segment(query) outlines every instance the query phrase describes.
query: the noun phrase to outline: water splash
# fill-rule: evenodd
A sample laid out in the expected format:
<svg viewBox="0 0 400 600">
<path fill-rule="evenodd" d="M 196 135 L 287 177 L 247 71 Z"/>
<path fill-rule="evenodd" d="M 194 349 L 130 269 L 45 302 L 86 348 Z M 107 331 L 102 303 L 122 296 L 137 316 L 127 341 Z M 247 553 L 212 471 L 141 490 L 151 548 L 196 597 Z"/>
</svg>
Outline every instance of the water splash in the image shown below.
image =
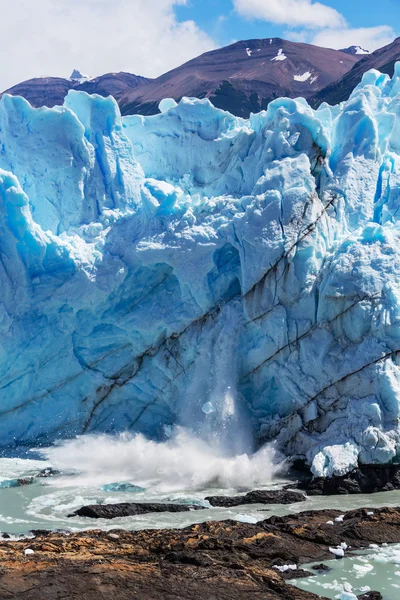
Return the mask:
<svg viewBox="0 0 400 600">
<path fill-rule="evenodd" d="M 114 482 L 127 482 L 159 492 L 202 490 L 211 488 L 240 489 L 249 489 L 270 483 L 278 468 L 278 459 L 272 446 L 265 447 L 254 453 L 249 417 L 246 413 L 246 405 L 237 387 L 237 347 L 243 322 L 241 302 L 233 302 L 225 306 L 210 328 L 204 331 L 199 343 L 198 356 L 191 383 L 177 411 L 180 426 L 165 428 L 166 441 L 159 442 L 150 440 L 139 434 L 123 434 L 118 436 L 96 435 L 81 436 L 74 440 L 61 442 L 50 448 L 40 451 L 56 468 L 64 472 L 73 471 L 75 475 L 57 479 L 57 486 L 81 485 L 86 486 L 100 486 Z"/>
<path fill-rule="evenodd" d="M 122 434 L 118 436 L 98 435 L 85 435 L 72 440 L 64 441 L 50 448 L 40 451 L 51 463 L 54 467 L 64 472 L 72 471 L 76 474 L 58 478 L 56 483 L 53 478 L 51 484 L 63 487 L 76 486 L 99 486 L 118 481 L 122 482 L 127 481 L 139 486 L 161 492 L 169 492 L 189 490 L 202 490 L 211 488 L 248 489 L 270 482 L 278 469 L 278 459 L 272 446 L 265 447 L 253 455 L 243 454 L 231 456 L 211 446 L 205 441 L 195 437 L 186 430 L 178 428 L 174 436 L 164 442 L 157 442 L 146 439 L 143 435 Z"/>
</svg>

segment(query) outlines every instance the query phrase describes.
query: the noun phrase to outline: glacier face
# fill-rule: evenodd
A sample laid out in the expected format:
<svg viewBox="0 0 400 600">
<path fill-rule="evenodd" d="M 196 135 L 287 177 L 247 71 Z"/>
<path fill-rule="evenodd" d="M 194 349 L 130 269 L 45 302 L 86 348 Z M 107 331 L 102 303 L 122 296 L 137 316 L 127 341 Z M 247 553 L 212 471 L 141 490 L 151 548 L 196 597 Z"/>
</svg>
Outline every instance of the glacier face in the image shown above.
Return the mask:
<svg viewBox="0 0 400 600">
<path fill-rule="evenodd" d="M 304 100 L 277 99 L 265 111 L 244 120 L 214 108 L 207 100 L 163 101 L 160 115 L 122 117 L 114 100 L 71 91 L 62 107 L 34 109 L 22 98 L 4 96 L 0 102 L 0 279 L 3 292 L 0 301 L 0 438 L 2 446 L 43 443 L 85 432 L 134 430 L 159 440 L 177 424 L 233 437 L 225 422 L 236 406 L 241 424 L 258 443 L 274 439 L 287 455 L 306 458 L 315 475 L 341 474 L 361 463 L 387 463 L 400 460 L 400 219 L 400 62 L 392 79 L 375 71 L 368 72 L 345 104 L 312 110 Z"/>
</svg>

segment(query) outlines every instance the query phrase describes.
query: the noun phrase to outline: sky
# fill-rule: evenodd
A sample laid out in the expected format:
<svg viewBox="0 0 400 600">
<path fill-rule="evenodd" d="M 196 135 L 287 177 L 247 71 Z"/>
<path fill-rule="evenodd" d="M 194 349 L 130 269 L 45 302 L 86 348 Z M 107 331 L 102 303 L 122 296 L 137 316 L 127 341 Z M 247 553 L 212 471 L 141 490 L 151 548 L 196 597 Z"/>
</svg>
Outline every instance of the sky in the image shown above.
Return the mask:
<svg viewBox="0 0 400 600">
<path fill-rule="evenodd" d="M 41 76 L 69 77 L 74 67 L 93 77 L 108 72 L 126 71 L 144 76 L 155 77 L 206 51 L 229 44 L 241 39 L 277 37 L 335 48 L 359 45 L 371 51 L 389 43 L 400 35 L 400 0 L 236 0 L 0 0 L 2 19 L 2 44 L 3 52 L 0 63 L 0 89 L 3 90 L 26 79 Z"/>
</svg>

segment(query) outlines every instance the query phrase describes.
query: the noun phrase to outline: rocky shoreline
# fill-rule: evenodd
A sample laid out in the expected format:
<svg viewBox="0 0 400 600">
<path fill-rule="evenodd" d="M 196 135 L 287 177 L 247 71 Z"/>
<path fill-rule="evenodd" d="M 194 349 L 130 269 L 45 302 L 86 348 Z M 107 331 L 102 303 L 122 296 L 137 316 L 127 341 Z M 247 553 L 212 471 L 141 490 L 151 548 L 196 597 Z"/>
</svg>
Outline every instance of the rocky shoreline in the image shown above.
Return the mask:
<svg viewBox="0 0 400 600">
<path fill-rule="evenodd" d="M 0 540 L 0 598 L 18 600 L 71 600 L 108 600 L 113 593 L 118 600 L 290 600 L 311 600 L 319 597 L 291 586 L 287 581 L 288 573 L 281 573 L 278 568 L 288 564 L 295 565 L 334 558 L 329 548 L 345 543 L 351 550 L 366 547 L 371 543 L 400 543 L 400 508 L 352 510 L 342 516 L 338 510 L 309 511 L 283 517 L 274 516 L 255 525 L 231 521 L 202 523 L 180 530 L 110 531 L 87 531 L 76 533 L 34 531 L 34 539 Z M 290 576 L 301 576 L 300 570 L 292 571 Z"/>
</svg>

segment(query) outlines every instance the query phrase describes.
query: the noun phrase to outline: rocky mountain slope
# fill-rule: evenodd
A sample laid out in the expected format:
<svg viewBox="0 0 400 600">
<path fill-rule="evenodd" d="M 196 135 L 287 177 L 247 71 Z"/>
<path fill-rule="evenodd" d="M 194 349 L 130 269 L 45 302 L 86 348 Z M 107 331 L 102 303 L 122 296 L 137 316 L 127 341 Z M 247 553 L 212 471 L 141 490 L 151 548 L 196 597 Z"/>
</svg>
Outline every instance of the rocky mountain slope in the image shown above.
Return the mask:
<svg viewBox="0 0 400 600">
<path fill-rule="evenodd" d="M 394 68 L 396 61 L 400 60 L 400 38 L 398 38 L 390 44 L 370 54 L 358 57 L 362 59 L 345 75 L 318 92 L 311 100 L 312 106 L 318 106 L 323 102 L 327 102 L 332 105 L 348 99 L 352 91 L 361 81 L 364 73 L 371 69 L 376 69 L 385 74 L 392 76 L 394 72 Z"/>
<path fill-rule="evenodd" d="M 128 90 L 132 90 L 149 81 L 148 79 L 128 73 L 110 73 L 90 79 L 73 77 L 75 70 L 70 79 L 51 77 L 39 77 L 25 81 L 10 88 L 4 92 L 11 95 L 24 97 L 34 107 L 62 105 L 65 97 L 71 89 L 85 91 L 90 94 L 98 94 L 102 96 L 112 95 L 113 97 L 118 98 Z"/>
<path fill-rule="evenodd" d="M 122 114 L 154 114 L 158 112 L 159 102 L 164 98 L 171 97 L 178 101 L 184 96 L 203 98 L 209 98 L 214 105 L 241 117 L 248 117 L 250 113 L 265 109 L 270 101 L 281 96 L 295 97 L 300 96 L 307 98 L 348 72 L 360 58 L 360 56 L 300 43 L 291 42 L 277 38 L 241 41 L 227 47 L 206 53 L 146 84 L 139 89 L 128 91 L 120 97 L 119 102 Z"/>
</svg>

